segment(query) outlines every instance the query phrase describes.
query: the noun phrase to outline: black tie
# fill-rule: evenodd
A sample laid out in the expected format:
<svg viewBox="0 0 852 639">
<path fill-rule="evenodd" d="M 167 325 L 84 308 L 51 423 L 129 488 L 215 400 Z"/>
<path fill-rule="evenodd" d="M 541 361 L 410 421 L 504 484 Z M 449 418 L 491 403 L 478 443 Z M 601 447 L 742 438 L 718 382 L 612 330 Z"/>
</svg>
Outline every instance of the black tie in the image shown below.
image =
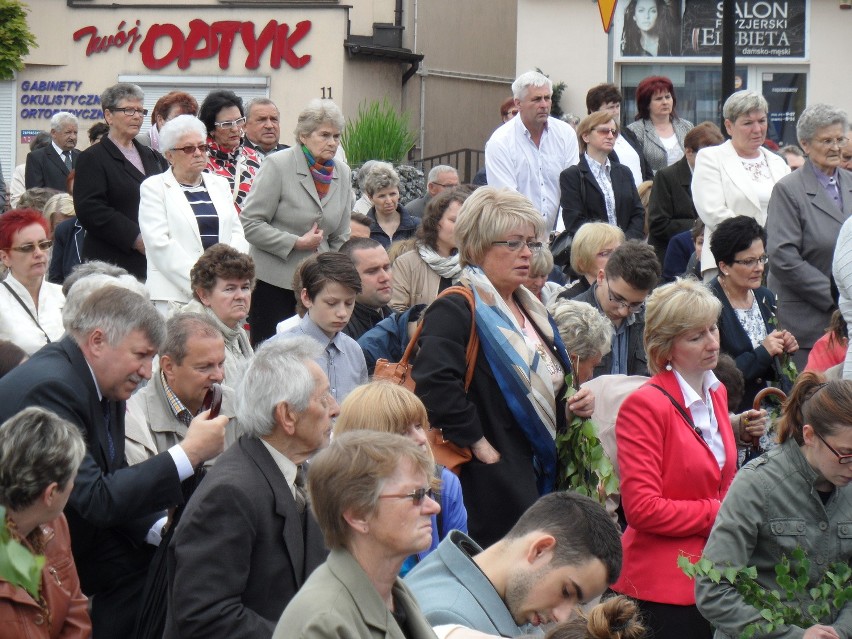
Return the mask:
<svg viewBox="0 0 852 639">
<path fill-rule="evenodd" d="M 101 402 L 107 439 L 109 456 L 108 463 L 111 464 L 115 458 L 115 446 L 111 430 L 111 418 L 110 403 L 107 398 L 103 398 Z"/>
<path fill-rule="evenodd" d="M 63 154 L 64 158 L 64 161 L 66 166 L 69 170 L 70 171 L 72 167 L 72 161 L 71 152 L 66 150 Z"/>
</svg>

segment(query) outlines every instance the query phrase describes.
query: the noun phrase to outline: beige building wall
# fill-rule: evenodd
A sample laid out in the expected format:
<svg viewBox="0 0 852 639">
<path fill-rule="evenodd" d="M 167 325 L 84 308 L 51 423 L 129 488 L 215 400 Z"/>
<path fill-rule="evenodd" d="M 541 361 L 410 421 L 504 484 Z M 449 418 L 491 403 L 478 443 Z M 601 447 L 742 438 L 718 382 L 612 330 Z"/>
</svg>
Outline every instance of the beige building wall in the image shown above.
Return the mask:
<svg viewBox="0 0 852 639">
<path fill-rule="evenodd" d="M 824 102 L 844 109 L 852 115 L 852 54 L 849 49 L 849 45 L 852 40 L 852 10 L 840 10 L 837 0 L 812 0 L 810 14 L 811 18 L 810 43 L 810 67 L 808 91 L 808 103 Z"/>
<path fill-rule="evenodd" d="M 518 36 L 516 70 L 518 74 L 538 67 L 555 82 L 565 82 L 567 86 L 560 104 L 563 110 L 582 117 L 586 113 L 585 96 L 589 88 L 607 80 L 607 57 L 608 37 L 603 29 L 597 4 L 588 0 L 517 0 L 518 10 Z"/>
<path fill-rule="evenodd" d="M 511 94 L 510 85 L 514 75 L 515 46 L 517 35 L 517 0 L 408 0 L 406 18 L 406 46 L 413 46 L 416 32 L 416 52 L 426 54 L 420 72 L 407 83 L 404 93 L 404 107 L 410 112 L 422 138 L 422 154 L 426 157 L 463 148 L 481 149 L 493 130 L 500 124 L 499 103 Z"/>
</svg>

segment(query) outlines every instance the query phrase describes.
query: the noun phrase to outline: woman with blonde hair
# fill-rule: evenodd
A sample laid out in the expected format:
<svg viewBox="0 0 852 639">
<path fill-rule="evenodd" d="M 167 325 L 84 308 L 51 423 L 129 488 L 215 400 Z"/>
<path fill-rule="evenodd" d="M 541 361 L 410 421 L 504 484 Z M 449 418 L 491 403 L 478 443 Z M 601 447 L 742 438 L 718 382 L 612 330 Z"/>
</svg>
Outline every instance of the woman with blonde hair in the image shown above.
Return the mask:
<svg viewBox="0 0 852 639">
<path fill-rule="evenodd" d="M 370 430 L 406 436 L 431 455 L 425 433 L 430 427 L 426 409 L 422 401 L 413 393 L 404 387 L 385 381 L 375 381 L 355 388 L 344 400 L 334 427 L 334 436 L 354 430 Z M 411 557 L 404 563 L 401 571 L 403 575 L 436 548 L 439 542 L 454 529 L 467 533 L 467 514 L 462 498 L 461 486 L 457 477 L 448 469 L 436 465 L 436 478 L 440 480 L 440 495 L 437 499 L 441 505 L 441 512 L 432 516 L 432 542 L 429 548 Z"/>
<path fill-rule="evenodd" d="M 571 269 L 580 277 L 575 283 L 558 296 L 562 298 L 572 299 L 589 289 L 592 284 L 596 281 L 598 273 L 603 270 L 610 255 L 618 246 L 625 242 L 625 233 L 618 227 L 602 222 L 590 222 L 581 226 L 574 236 L 571 250 L 570 263 Z"/>
<path fill-rule="evenodd" d="M 676 565 L 680 554 L 699 556 L 736 470 L 737 454 L 728 414 L 726 391 L 712 372 L 718 363 L 719 345 L 718 320 L 722 305 L 705 286 L 694 280 L 677 280 L 654 290 L 647 300 L 644 338 L 648 367 L 653 377 L 623 402 L 616 423 L 617 457 L 620 472 L 622 503 L 628 525 L 623 536 L 624 559 L 621 577 L 612 590 L 636 599 L 650 630 L 656 639 L 711 639 L 713 630 L 696 608 L 693 583 Z"/>
</svg>

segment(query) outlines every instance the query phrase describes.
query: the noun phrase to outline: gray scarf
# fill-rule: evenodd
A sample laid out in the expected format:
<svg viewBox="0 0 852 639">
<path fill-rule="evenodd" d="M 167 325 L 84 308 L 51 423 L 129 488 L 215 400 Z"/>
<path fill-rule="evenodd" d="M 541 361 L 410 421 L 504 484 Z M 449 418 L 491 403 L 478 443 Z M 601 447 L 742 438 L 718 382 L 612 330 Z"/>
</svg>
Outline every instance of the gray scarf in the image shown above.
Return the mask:
<svg viewBox="0 0 852 639">
<path fill-rule="evenodd" d="M 458 251 L 447 257 L 440 256 L 436 251 L 424 244 L 418 243 L 417 248 L 420 256 L 427 265 L 441 277 L 457 281 L 461 272 Z"/>
</svg>

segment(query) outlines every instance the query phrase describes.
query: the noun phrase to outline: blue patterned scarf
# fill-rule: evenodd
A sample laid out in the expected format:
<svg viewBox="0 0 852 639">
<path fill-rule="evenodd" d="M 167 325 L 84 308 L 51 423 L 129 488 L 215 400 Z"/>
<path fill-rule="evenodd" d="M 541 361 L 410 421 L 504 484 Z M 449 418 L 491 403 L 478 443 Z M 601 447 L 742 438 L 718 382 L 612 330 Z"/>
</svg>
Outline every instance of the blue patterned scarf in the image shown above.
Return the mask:
<svg viewBox="0 0 852 639">
<path fill-rule="evenodd" d="M 546 359 L 529 345 L 514 315 L 481 269 L 468 265 L 462 272 L 461 282 L 471 288 L 476 300 L 476 322 L 481 348 L 517 425 L 523 432 L 532 447 L 539 494 L 546 494 L 554 490 L 557 470 L 557 456 L 555 444 L 557 402 Z M 554 323 L 539 300 L 521 286 L 515 293 L 516 301 L 547 342 L 555 345 L 562 368 L 568 373 L 570 367 L 568 355 Z"/>
</svg>

